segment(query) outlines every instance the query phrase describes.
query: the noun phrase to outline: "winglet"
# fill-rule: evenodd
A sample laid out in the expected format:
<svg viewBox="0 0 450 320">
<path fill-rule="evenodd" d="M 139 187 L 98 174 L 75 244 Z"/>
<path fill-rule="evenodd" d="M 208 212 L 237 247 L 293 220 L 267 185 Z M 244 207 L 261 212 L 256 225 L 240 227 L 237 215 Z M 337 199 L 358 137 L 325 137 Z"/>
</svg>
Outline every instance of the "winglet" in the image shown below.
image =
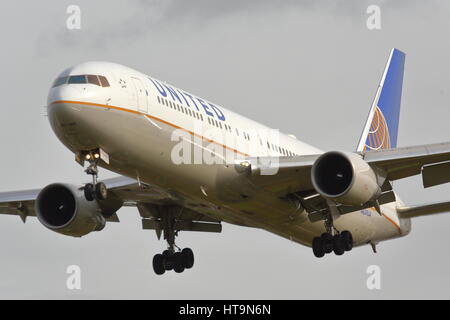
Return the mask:
<svg viewBox="0 0 450 320">
<path fill-rule="evenodd" d="M 368 117 L 357 148 L 358 152 L 369 150 L 375 150 L 393 148 L 397 147 L 397 141 L 401 99 L 403 80 L 405 58 L 405 54 L 399 50 L 394 48 L 391 52 L 381 80 L 379 85 Z"/>
</svg>

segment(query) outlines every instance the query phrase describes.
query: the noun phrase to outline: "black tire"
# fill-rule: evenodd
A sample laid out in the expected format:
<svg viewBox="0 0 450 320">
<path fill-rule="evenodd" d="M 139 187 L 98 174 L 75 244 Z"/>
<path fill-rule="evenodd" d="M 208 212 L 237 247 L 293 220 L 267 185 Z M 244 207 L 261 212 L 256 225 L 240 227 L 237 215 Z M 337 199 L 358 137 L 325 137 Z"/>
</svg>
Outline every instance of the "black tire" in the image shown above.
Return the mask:
<svg viewBox="0 0 450 320">
<path fill-rule="evenodd" d="M 343 245 L 342 237 L 338 234 L 338 235 L 333 236 L 333 250 L 336 255 L 339 256 L 343 255 L 345 251 Z"/>
<path fill-rule="evenodd" d="M 163 262 L 165 270 L 168 271 L 174 270 L 173 269 L 173 264 L 174 266 L 173 259 L 173 252 L 169 250 L 166 250 L 162 253 L 164 262 Z"/>
<path fill-rule="evenodd" d="M 353 238 L 351 232 L 347 231 L 343 231 L 341 234 L 342 241 L 344 250 L 347 251 L 351 251 L 353 247 Z"/>
<path fill-rule="evenodd" d="M 193 251 L 189 248 L 184 248 L 181 253 L 183 257 L 183 263 L 185 268 L 188 269 L 192 268 L 194 264 L 194 256 Z"/>
<path fill-rule="evenodd" d="M 108 191 L 106 185 L 102 182 L 100 182 L 95 185 L 95 196 L 97 200 L 105 200 L 107 199 Z"/>
<path fill-rule="evenodd" d="M 87 201 L 93 201 L 95 199 L 94 188 L 93 184 L 89 183 L 85 185 L 84 190 L 84 195 Z"/>
<path fill-rule="evenodd" d="M 154 272 L 158 275 L 163 275 L 165 272 L 164 263 L 164 259 L 162 254 L 156 254 L 153 258 L 153 266 Z"/>
<path fill-rule="evenodd" d="M 325 254 L 323 243 L 323 241 L 321 237 L 317 237 L 313 239 L 312 246 L 313 252 L 316 258 L 322 258 Z"/>
<path fill-rule="evenodd" d="M 177 252 L 173 254 L 173 270 L 177 273 L 182 273 L 185 269 L 183 261 L 183 255 L 180 253 L 182 252 Z"/>
<path fill-rule="evenodd" d="M 333 250 L 333 237 L 332 235 L 328 233 L 325 233 L 321 235 L 324 250 L 325 254 L 328 254 L 332 252 Z"/>
</svg>

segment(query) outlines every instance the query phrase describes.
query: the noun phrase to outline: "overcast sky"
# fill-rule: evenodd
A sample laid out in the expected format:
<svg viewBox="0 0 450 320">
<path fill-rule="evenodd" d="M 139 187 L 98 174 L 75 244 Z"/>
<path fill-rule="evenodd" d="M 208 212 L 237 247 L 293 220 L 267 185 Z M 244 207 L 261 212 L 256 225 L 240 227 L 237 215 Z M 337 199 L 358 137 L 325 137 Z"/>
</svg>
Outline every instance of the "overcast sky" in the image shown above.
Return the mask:
<svg viewBox="0 0 450 320">
<path fill-rule="evenodd" d="M 59 72 L 72 65 L 91 60 L 103 60 L 121 63 L 168 82 L 270 126 L 295 135 L 300 139 L 325 150 L 354 150 L 390 49 L 395 46 L 407 53 L 399 137 L 399 146 L 449 141 L 450 47 L 450 1 L 212 1 L 208 0 L 150 1 L 0 1 L 0 33 L 3 43 L 1 58 L 2 115 L 0 119 L 0 133 L 2 140 L 0 163 L 0 191 L 42 187 L 53 182 L 83 183 L 87 179 L 74 157 L 55 137 L 45 116 L 46 95 L 52 82 Z M 0 298 L 174 298 L 178 299 L 259 298 L 271 299 L 334 298 L 450 298 L 450 270 L 449 236 L 450 214 L 414 220 L 412 234 L 405 238 L 382 243 L 376 256 L 367 245 L 341 257 L 330 255 L 320 261 L 314 258 L 310 249 L 263 231 L 241 228 L 225 224 L 222 234 L 182 233 L 178 240 L 180 247 L 192 247 L 196 255 L 196 267 L 181 274 L 170 272 L 161 277 L 154 275 L 151 265 L 153 255 L 162 251 L 166 244 L 157 240 L 153 231 L 142 231 L 137 211 L 123 208 L 119 213 L 122 222 L 81 239 L 68 238 L 47 230 L 32 218 L 24 226 L 18 217 L 0 216 Z M 450 199 L 450 186 L 444 186 L 423 190 L 419 177 L 395 183 L 396 190 L 405 203 L 412 204 Z M 369 291 L 366 287 L 366 268 L 373 264 L 380 265 L 382 273 L 382 291 Z M 66 267 L 75 264 L 82 269 L 82 291 L 66 290 Z M 381 30 L 371 31 L 366 28 L 366 9 L 371 3 L 381 7 Z M 68 30 L 66 9 L 71 3 L 81 7 L 81 30 Z M 113 176 L 102 169 L 101 177 Z"/>
</svg>

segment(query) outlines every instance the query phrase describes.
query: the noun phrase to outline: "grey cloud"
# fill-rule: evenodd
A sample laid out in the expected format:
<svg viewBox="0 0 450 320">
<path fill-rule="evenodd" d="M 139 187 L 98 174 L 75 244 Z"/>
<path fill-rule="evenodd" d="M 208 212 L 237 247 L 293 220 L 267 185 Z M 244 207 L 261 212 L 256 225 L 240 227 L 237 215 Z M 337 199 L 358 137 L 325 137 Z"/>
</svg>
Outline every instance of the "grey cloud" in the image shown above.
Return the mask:
<svg viewBox="0 0 450 320">
<path fill-rule="evenodd" d="M 37 43 L 38 53 L 48 52 L 48 48 L 59 47 L 63 49 L 70 49 L 76 46 L 84 45 L 94 50 L 110 49 L 130 41 L 138 41 L 150 37 L 157 37 L 161 34 L 171 34 L 188 29 L 194 32 L 201 32 L 210 28 L 214 28 L 214 24 L 227 18 L 232 23 L 233 19 L 264 15 L 271 17 L 295 11 L 304 14 L 310 14 L 325 17 L 332 16 L 337 19 L 348 19 L 359 22 L 365 19 L 366 8 L 373 4 L 380 5 L 384 13 L 389 15 L 394 11 L 421 8 L 426 13 L 433 13 L 439 10 L 440 0 L 435 0 L 426 2 L 402 0 L 395 1 L 379 0 L 340 0 L 336 1 L 324 0 L 287 0 L 283 1 L 257 0 L 238 1 L 240 0 L 222 1 L 194 0 L 185 1 L 177 0 L 136 0 L 123 7 L 123 11 L 110 11 L 111 1 L 98 1 L 95 6 L 86 1 L 80 1 L 83 17 L 89 21 L 89 30 L 84 27 L 81 31 L 75 32 L 60 28 L 56 31 L 50 26 L 41 35 Z M 65 7 L 63 2 L 58 17 L 59 21 L 66 16 L 61 14 Z M 273 23 L 268 19 L 267 24 Z"/>
</svg>

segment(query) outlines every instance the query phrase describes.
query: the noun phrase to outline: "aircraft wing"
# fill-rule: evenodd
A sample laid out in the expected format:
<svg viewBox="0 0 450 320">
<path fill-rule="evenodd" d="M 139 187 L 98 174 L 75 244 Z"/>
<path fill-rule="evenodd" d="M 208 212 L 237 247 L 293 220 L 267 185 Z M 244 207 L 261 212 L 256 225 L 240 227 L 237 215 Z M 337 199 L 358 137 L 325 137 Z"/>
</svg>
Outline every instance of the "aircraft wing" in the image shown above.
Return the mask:
<svg viewBox="0 0 450 320">
<path fill-rule="evenodd" d="M 422 174 L 424 187 L 428 187 L 449 182 L 450 182 L 450 142 L 400 148 L 384 149 L 377 151 L 371 151 L 359 152 L 363 159 L 371 165 L 385 171 L 387 175 L 387 180 L 392 181 L 408 177 L 415 175 Z M 321 154 L 313 155 L 287 157 L 270 157 L 250 158 L 252 180 L 259 185 L 270 189 L 273 191 L 304 191 L 312 189 L 311 174 L 311 169 L 315 161 Z"/>
<path fill-rule="evenodd" d="M 251 171 L 251 179 L 253 183 L 270 191 L 280 195 L 286 194 L 286 192 L 294 192 L 305 191 L 313 189 L 311 178 L 311 169 L 315 161 L 321 154 L 316 155 L 310 155 L 286 157 L 263 157 L 251 158 L 249 159 Z"/>
<path fill-rule="evenodd" d="M 386 174 L 386 181 L 382 187 L 382 194 L 379 200 L 379 204 L 396 201 L 390 182 L 396 180 L 420 174 L 422 175 L 424 188 L 450 182 L 450 143 L 443 143 L 397 148 L 358 152 L 372 167 L 380 169 Z M 311 179 L 311 168 L 320 154 L 303 156 L 250 158 L 251 168 L 250 179 L 255 185 L 271 191 L 283 198 L 295 197 L 300 200 L 303 206 L 310 214 L 312 221 L 315 214 L 319 220 L 329 208 L 326 200 L 314 190 Z M 450 203 L 441 203 L 423 206 L 403 208 L 404 215 L 420 215 L 442 212 L 449 210 Z M 373 206 L 368 204 L 360 207 L 338 205 L 338 210 L 343 214 Z"/>
<path fill-rule="evenodd" d="M 35 201 L 41 189 L 31 189 L 33 190 L 28 190 L 5 192 L 0 193 L 0 214 L 19 215 L 24 223 L 28 216 L 35 216 Z M 131 190 L 136 187 L 137 183 L 135 180 L 125 177 L 118 177 L 110 179 L 104 180 L 104 182 L 108 188 L 114 193 L 123 194 L 124 190 Z M 124 199 L 126 204 L 129 199 Z M 111 221 L 115 221 L 115 218 L 112 218 Z"/>
<path fill-rule="evenodd" d="M 369 163 L 382 169 L 387 173 L 387 179 L 391 181 L 404 178 L 415 175 L 422 174 L 424 187 L 428 187 L 445 183 L 450 182 L 450 142 L 442 143 L 417 146 L 400 148 L 386 149 L 375 151 L 368 151 L 362 153 L 363 158 Z"/>
<path fill-rule="evenodd" d="M 34 206 L 34 202 L 40 190 L 41 189 L 33 189 L 35 190 L 30 190 L 11 192 L 6 192 L 0 193 L 0 214 L 19 215 L 24 222 L 25 222 L 27 216 L 35 216 Z"/>
<path fill-rule="evenodd" d="M 178 196 L 155 186 L 149 185 L 124 176 L 120 176 L 115 178 L 107 179 L 102 181 L 108 189 L 108 199 L 119 199 L 123 204 L 123 206 L 133 207 L 137 207 L 142 218 L 142 224 L 144 229 L 158 229 L 157 213 L 158 205 L 182 205 L 182 199 Z M 35 189 L 31 190 L 6 192 L 0 192 L 0 214 L 18 215 L 24 223 L 27 217 L 36 215 L 34 207 L 36 199 L 41 189 Z M 220 222 L 187 208 L 183 208 L 176 213 L 179 230 L 184 230 L 214 232 L 221 232 Z M 105 219 L 109 222 L 120 222 L 115 213 L 112 217 Z"/>
</svg>

